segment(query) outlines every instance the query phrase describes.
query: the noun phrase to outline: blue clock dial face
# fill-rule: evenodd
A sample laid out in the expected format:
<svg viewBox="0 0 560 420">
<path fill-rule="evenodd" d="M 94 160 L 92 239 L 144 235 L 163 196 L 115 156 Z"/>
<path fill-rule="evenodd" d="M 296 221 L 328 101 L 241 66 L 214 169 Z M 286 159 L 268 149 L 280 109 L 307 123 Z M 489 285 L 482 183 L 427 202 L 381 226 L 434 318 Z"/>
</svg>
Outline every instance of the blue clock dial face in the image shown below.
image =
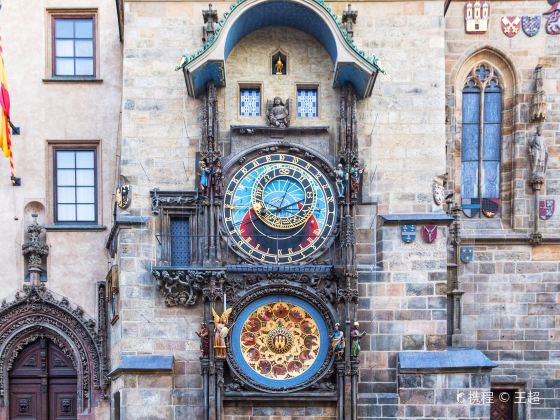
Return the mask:
<svg viewBox="0 0 560 420">
<path fill-rule="evenodd" d="M 225 191 L 224 204 L 224 225 L 237 251 L 255 262 L 274 264 L 288 264 L 305 260 L 320 252 L 331 236 L 336 220 L 336 208 L 335 195 L 332 185 L 321 171 L 314 165 L 307 161 L 292 155 L 278 153 L 260 157 L 247 162 L 234 174 Z"/>
</svg>

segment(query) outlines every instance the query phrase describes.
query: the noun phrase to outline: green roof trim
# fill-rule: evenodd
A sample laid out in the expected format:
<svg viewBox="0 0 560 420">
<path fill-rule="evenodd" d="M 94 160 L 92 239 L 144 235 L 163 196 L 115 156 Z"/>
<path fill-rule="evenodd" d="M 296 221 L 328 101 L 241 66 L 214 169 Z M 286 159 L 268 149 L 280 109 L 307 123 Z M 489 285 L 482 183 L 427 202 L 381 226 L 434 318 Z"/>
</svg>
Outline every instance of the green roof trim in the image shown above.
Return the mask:
<svg viewBox="0 0 560 420">
<path fill-rule="evenodd" d="M 177 71 L 182 69 L 201 55 L 213 45 L 220 33 L 230 15 L 241 5 L 248 0 L 238 0 L 230 6 L 228 11 L 224 12 L 223 16 L 217 24 L 215 34 L 206 41 L 203 47 L 192 54 L 186 54 L 182 56 L 180 61 L 175 70 Z M 310 0 L 322 7 L 331 16 L 348 46 L 370 64 L 374 66 L 381 73 L 385 74 L 379 63 L 379 59 L 373 55 L 368 55 L 356 46 L 352 38 L 344 28 L 343 24 L 338 17 L 326 3 L 324 0 Z"/>
</svg>

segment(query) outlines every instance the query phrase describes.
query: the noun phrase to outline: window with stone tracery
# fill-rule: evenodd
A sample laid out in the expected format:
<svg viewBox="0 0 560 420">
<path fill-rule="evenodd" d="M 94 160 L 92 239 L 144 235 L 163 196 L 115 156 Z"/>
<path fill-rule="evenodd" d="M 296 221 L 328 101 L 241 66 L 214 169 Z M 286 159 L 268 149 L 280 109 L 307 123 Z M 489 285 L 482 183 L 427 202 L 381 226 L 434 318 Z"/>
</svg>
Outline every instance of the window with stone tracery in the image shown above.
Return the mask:
<svg viewBox="0 0 560 420">
<path fill-rule="evenodd" d="M 462 93 L 462 135 L 461 158 L 461 194 L 463 211 L 469 218 L 478 215 L 481 209 L 483 214 L 492 218 L 498 211 L 500 195 L 500 162 L 502 111 L 502 90 L 497 73 L 494 68 L 487 64 L 481 64 L 474 68 L 467 78 Z"/>
</svg>

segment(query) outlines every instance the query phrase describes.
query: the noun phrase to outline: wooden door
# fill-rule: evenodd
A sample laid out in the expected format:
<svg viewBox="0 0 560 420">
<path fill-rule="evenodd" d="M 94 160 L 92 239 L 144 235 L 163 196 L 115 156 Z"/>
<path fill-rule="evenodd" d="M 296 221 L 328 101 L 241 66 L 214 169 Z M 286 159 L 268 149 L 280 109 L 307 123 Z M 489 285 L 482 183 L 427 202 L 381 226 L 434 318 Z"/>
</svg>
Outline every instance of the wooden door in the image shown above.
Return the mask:
<svg viewBox="0 0 560 420">
<path fill-rule="evenodd" d="M 514 392 L 511 390 L 506 390 L 492 389 L 492 396 L 491 413 L 490 420 L 514 420 Z"/>
<path fill-rule="evenodd" d="M 70 360 L 51 342 L 47 339 L 42 338 L 31 344 L 21 352 L 16 360 L 10 373 L 10 419 L 17 420 L 72 420 L 77 418 L 77 376 Z"/>
</svg>

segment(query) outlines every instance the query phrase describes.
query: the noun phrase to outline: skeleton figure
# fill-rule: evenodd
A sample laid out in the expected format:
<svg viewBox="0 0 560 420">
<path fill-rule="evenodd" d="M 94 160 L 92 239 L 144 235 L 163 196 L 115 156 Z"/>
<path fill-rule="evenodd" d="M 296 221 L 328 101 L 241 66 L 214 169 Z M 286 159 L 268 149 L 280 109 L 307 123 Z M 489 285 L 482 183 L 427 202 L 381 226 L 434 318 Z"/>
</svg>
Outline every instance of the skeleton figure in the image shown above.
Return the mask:
<svg viewBox="0 0 560 420">
<path fill-rule="evenodd" d="M 229 332 L 229 328 L 227 327 L 229 315 L 231 314 L 233 308 L 231 307 L 224 311 L 220 317 L 212 307 L 212 312 L 214 320 L 215 325 L 214 334 L 214 353 L 216 358 L 221 359 L 226 359 L 226 338 Z"/>
<path fill-rule="evenodd" d="M 345 191 L 346 177 L 346 173 L 344 170 L 342 163 L 339 163 L 335 171 L 336 183 L 337 190 L 339 198 L 344 198 Z"/>
</svg>

